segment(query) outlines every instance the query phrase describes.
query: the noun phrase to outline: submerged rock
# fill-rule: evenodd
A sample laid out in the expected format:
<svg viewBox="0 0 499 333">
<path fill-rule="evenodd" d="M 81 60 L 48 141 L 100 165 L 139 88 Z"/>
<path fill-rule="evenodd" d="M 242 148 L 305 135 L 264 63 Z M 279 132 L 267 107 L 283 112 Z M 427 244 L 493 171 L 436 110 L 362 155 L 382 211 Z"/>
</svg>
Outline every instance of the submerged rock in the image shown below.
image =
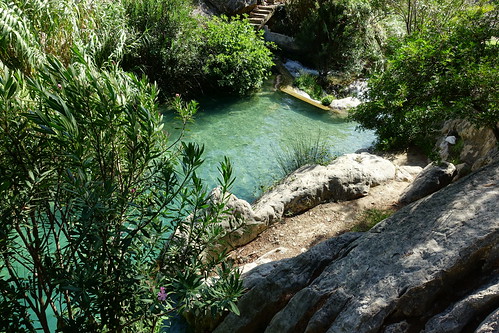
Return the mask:
<svg viewBox="0 0 499 333">
<path fill-rule="evenodd" d="M 468 331 L 493 332 L 489 329 L 498 326 L 494 321 L 498 316 L 497 286 L 499 265 L 499 161 L 468 176 L 423 199 L 406 206 L 365 234 L 348 233 L 321 243 L 300 256 L 262 265 L 245 275 L 244 284 L 248 290 L 239 302 L 241 317 L 230 313 L 213 332 L 357 332 L 419 332 L 424 329 L 434 332 L 433 323 L 457 316 Z M 460 332 L 455 330 L 445 330 L 442 323 L 438 332 Z M 473 315 L 458 315 L 472 309 Z"/>
</svg>

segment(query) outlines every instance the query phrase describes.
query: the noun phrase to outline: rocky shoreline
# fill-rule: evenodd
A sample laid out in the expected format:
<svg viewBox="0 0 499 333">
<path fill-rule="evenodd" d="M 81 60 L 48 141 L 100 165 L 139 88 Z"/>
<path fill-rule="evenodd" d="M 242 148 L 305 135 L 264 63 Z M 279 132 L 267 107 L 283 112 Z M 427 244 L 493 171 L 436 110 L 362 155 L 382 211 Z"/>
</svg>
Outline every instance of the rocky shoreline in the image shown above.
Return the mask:
<svg viewBox="0 0 499 333">
<path fill-rule="evenodd" d="M 367 153 L 360 153 L 356 154 L 347 154 L 339 157 L 326 166 L 318 165 L 311 165 L 302 167 L 291 174 L 271 190 L 267 192 L 252 205 L 243 200 L 231 194 L 226 207 L 233 212 L 225 221 L 225 226 L 227 233 L 224 242 L 230 248 L 236 248 L 246 244 L 254 239 L 262 232 L 285 217 L 300 214 L 324 202 L 345 201 L 359 198 L 368 195 L 370 188 L 393 180 L 410 181 L 423 169 L 418 166 L 397 166 L 390 161 L 379 156 Z M 213 200 L 219 200 L 219 189 L 215 189 L 212 193 Z"/>
<path fill-rule="evenodd" d="M 499 262 L 499 221 L 497 207 L 499 196 L 499 162 L 495 162 L 427 197 L 408 205 L 367 233 L 348 233 L 325 241 L 299 256 L 258 266 L 246 275 L 244 281 L 247 291 L 238 304 L 241 311 L 241 317 L 229 314 L 214 332 L 462 332 L 465 327 L 471 332 L 495 332 L 497 325 L 496 317 L 499 310 L 498 276 Z"/>
<path fill-rule="evenodd" d="M 314 209 L 344 201 L 346 211 L 376 189 L 398 183 L 408 185 L 403 193 L 397 192 L 396 199 L 384 198 L 403 208 L 366 233 L 339 232 L 331 237 L 318 237 L 310 249 L 303 247 L 294 256 L 282 254 L 287 251 L 284 246 L 278 246 L 245 262 L 244 283 L 247 291 L 238 304 L 242 316 L 230 314 L 221 322 L 209 323 L 214 332 L 382 332 L 386 333 L 437 332 L 498 332 L 499 305 L 499 210 L 499 158 L 494 137 L 477 129 L 480 138 L 468 136 L 469 127 L 453 122 L 452 126 L 461 130 L 452 133 L 457 140 L 440 140 L 439 147 L 445 152 L 453 151 L 455 159 L 466 166 L 456 167 L 450 162 L 414 166 L 403 165 L 369 153 L 346 154 L 326 166 L 306 166 L 294 172 L 269 192 L 265 193 L 253 206 L 232 196 L 228 206 L 234 210 L 226 238 L 230 247 L 235 248 L 248 243 L 244 248 L 257 249 L 249 243 L 266 230 L 279 229 L 282 221 L 290 221 L 312 213 Z M 461 139 L 460 152 L 448 145 Z M 488 163 L 486 167 L 478 168 L 478 163 Z M 443 128 L 442 138 L 450 136 Z M 318 219 L 310 218 L 309 223 L 318 223 Z"/>
</svg>

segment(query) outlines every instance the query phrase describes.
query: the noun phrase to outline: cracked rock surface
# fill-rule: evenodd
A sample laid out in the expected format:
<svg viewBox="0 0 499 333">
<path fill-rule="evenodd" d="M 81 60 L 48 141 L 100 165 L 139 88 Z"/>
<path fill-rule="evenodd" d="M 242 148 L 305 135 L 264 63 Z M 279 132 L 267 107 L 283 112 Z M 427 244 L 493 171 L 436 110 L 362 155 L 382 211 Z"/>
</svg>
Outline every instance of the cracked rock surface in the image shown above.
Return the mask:
<svg viewBox="0 0 499 333">
<path fill-rule="evenodd" d="M 245 277 L 246 294 L 239 301 L 241 316 L 229 314 L 214 332 L 359 332 L 481 332 L 489 332 L 498 316 L 499 301 L 497 295 L 499 260 L 499 161 L 423 199 L 406 206 L 367 233 L 348 233 L 321 243 L 299 256 L 262 265 L 251 271 Z M 472 309 L 473 315 L 459 315 L 460 311 L 468 313 Z M 455 323 L 456 315 L 459 323 Z"/>
</svg>

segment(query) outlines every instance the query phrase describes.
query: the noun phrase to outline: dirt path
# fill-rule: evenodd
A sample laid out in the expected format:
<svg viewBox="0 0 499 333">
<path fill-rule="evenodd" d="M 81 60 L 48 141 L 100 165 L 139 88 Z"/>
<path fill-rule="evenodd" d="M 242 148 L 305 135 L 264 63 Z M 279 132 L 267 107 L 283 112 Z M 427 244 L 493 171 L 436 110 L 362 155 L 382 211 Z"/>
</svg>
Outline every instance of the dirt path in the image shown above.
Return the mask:
<svg viewBox="0 0 499 333">
<path fill-rule="evenodd" d="M 371 188 L 368 196 L 355 200 L 344 202 L 322 204 L 300 215 L 286 218 L 280 223 L 275 224 L 261 234 L 252 242 L 233 251 L 231 255 L 237 265 L 241 266 L 244 272 L 260 264 L 272 261 L 295 256 L 303 252 L 322 241 L 350 230 L 359 222 L 362 214 L 367 209 L 375 208 L 383 210 L 388 209 L 396 210 L 398 198 L 405 188 L 409 185 L 409 181 L 398 181 L 393 181 Z M 426 166 L 427 159 L 419 152 L 411 152 L 389 156 L 384 156 L 397 165 Z"/>
</svg>

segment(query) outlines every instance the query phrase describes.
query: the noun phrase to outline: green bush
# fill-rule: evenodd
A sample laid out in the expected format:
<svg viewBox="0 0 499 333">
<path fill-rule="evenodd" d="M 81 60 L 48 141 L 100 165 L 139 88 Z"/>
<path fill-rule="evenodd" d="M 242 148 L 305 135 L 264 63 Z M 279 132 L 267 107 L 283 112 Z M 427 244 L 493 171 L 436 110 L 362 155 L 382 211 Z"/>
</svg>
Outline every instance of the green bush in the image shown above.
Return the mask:
<svg viewBox="0 0 499 333">
<path fill-rule="evenodd" d="M 202 69 L 208 82 L 212 87 L 233 93 L 246 94 L 260 88 L 269 75 L 269 70 L 273 64 L 271 51 L 267 47 L 263 39 L 263 30 L 256 33 L 247 20 L 231 19 L 223 17 L 214 17 L 208 21 L 205 27 L 201 28 L 200 34 L 203 45 L 201 49 L 200 57 L 204 59 Z"/>
<path fill-rule="evenodd" d="M 335 97 L 331 95 L 328 95 L 326 96 L 321 99 L 321 103 L 326 106 L 329 106 L 335 98 Z"/>
<path fill-rule="evenodd" d="M 466 119 L 479 126 L 491 127 L 499 138 L 497 119 L 499 119 L 499 88 L 496 81 L 499 76 L 498 56 L 499 46 L 491 41 L 498 35 L 497 17 L 498 13 L 496 4 L 482 7 L 475 7 L 448 22 L 446 29 L 434 30 L 430 26 L 427 30 L 409 35 L 396 47 L 396 51 L 391 55 L 386 71 L 371 78 L 369 82 L 368 101 L 357 108 L 353 113 L 352 118 L 361 124 L 362 128 L 373 129 L 377 132 L 380 148 L 391 148 L 404 147 L 415 143 L 423 147 L 429 146 L 426 142 L 438 128 L 443 120 L 459 118 Z"/>
<path fill-rule="evenodd" d="M 59 330 L 70 332 L 114 332 L 153 331 L 174 314 L 188 311 L 198 314 L 212 315 L 224 311 L 238 311 L 234 303 L 243 290 L 237 271 L 224 264 L 225 254 L 210 258 L 205 255 L 223 236 L 220 217 L 225 213 L 224 198 L 220 204 L 210 203 L 209 196 L 195 172 L 202 162 L 203 148 L 193 144 L 168 143 L 162 130 L 163 120 L 156 107 L 157 88 L 113 66 L 106 70 L 98 69 L 89 57 L 76 53 L 76 62 L 67 67 L 53 57 L 30 78 L 2 67 L 0 78 L 0 247 L 0 308 L 2 313 L 0 331 L 54 331 L 48 320 L 54 314 Z M 232 182 L 230 165 L 227 161 L 221 165 L 222 199 Z M 177 101 L 181 117 L 186 121 L 196 109 L 194 104 L 186 105 Z"/>
<path fill-rule="evenodd" d="M 312 98 L 318 100 L 322 98 L 323 92 L 322 87 L 319 85 L 317 76 L 307 73 L 302 73 L 293 81 L 293 85 L 305 92 Z"/>
</svg>

